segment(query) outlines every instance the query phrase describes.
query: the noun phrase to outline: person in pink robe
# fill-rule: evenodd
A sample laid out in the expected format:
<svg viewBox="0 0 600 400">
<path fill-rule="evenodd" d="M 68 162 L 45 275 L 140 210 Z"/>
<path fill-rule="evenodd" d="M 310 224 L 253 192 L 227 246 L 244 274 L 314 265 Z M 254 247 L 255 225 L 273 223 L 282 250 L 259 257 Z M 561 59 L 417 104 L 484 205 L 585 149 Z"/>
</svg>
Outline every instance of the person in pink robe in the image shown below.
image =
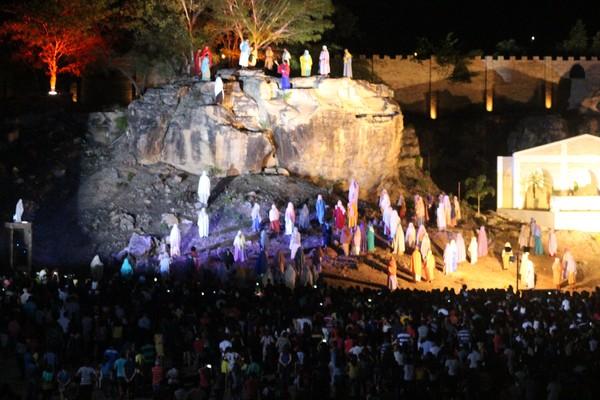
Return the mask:
<svg viewBox="0 0 600 400">
<path fill-rule="evenodd" d="M 486 231 L 484 226 L 481 226 L 478 233 L 478 257 L 483 257 L 488 255 L 488 244 Z"/>
</svg>

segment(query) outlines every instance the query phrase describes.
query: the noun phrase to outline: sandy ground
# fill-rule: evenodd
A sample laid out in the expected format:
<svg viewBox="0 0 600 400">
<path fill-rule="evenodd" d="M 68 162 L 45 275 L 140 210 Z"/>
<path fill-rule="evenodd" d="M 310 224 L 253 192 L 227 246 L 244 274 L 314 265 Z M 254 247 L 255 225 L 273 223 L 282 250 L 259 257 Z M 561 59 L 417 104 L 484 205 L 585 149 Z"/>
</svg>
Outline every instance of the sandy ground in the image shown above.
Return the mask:
<svg viewBox="0 0 600 400">
<path fill-rule="evenodd" d="M 464 284 L 471 288 L 507 288 L 516 286 L 516 264 L 511 269 L 503 270 L 500 257 L 501 248 L 506 241 L 511 241 L 513 248 L 517 248 L 517 239 L 518 225 L 505 221 L 489 228 L 493 243 L 490 247 L 490 255 L 479 259 L 475 266 L 465 262 L 459 264 L 457 272 L 450 275 L 443 275 L 440 254 L 435 254 L 438 263 L 435 278 L 431 283 L 423 282 L 414 282 L 408 268 L 410 264 L 409 256 L 405 255 L 399 258 L 398 277 L 398 287 L 403 288 L 412 288 L 420 290 L 430 290 L 448 288 L 460 289 Z M 577 282 L 573 287 L 567 286 L 565 281 L 562 286 L 562 290 L 593 290 L 600 285 L 600 235 L 587 234 L 576 232 L 557 232 L 559 247 L 559 256 L 568 247 L 576 259 L 578 266 Z M 358 285 L 367 287 L 384 286 L 388 283 L 385 267 L 391 253 L 380 244 L 373 254 L 359 257 L 355 262 L 356 266 L 341 267 L 334 262 L 325 262 L 324 275 L 328 284 L 342 286 Z M 553 289 L 551 267 L 553 260 L 549 255 L 531 256 L 536 272 L 536 289 Z M 449 234 L 432 233 L 432 240 L 443 248 Z M 469 229 L 461 229 L 467 243 L 472 235 Z M 544 232 L 543 241 L 546 247 L 548 232 Z M 519 281 L 519 289 L 524 288 Z"/>
</svg>

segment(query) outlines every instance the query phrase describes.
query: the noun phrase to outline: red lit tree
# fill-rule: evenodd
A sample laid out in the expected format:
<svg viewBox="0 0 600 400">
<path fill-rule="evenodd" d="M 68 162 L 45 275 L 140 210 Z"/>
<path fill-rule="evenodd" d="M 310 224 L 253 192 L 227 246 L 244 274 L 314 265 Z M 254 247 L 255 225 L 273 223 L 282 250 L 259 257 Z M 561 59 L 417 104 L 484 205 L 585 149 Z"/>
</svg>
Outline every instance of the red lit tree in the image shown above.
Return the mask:
<svg viewBox="0 0 600 400">
<path fill-rule="evenodd" d="M 19 52 L 16 56 L 30 62 L 36 67 L 43 67 L 50 80 L 50 92 L 55 94 L 57 76 L 62 73 L 68 73 L 79 76 L 86 67 L 104 54 L 105 44 L 100 29 L 102 24 L 111 13 L 109 0 L 31 0 L 10 8 L 14 18 L 3 25 L 0 32 L 19 46 Z"/>
</svg>

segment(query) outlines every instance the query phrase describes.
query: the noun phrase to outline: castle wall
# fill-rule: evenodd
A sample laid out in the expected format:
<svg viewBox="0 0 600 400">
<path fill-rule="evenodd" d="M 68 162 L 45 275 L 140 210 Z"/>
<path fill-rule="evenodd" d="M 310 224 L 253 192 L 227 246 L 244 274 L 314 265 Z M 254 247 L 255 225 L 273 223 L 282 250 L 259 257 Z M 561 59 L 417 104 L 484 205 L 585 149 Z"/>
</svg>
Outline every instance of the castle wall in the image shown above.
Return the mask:
<svg viewBox="0 0 600 400">
<path fill-rule="evenodd" d="M 480 107 L 488 111 L 519 108 L 550 109 L 558 107 L 577 108 L 583 99 L 594 91 L 600 88 L 600 62 L 597 57 L 586 58 L 518 57 L 496 57 L 488 56 L 471 58 L 468 67 L 471 73 L 470 82 L 452 82 L 448 78 L 453 69 L 440 66 L 434 59 L 418 60 L 411 56 L 385 56 L 375 55 L 370 57 L 360 56 L 355 61 L 375 79 L 379 79 L 393 89 L 397 100 L 404 110 L 417 113 L 430 114 L 434 107 L 436 116 L 470 107 Z M 570 79 L 571 70 L 577 65 L 581 66 L 585 74 L 585 79 Z"/>
</svg>

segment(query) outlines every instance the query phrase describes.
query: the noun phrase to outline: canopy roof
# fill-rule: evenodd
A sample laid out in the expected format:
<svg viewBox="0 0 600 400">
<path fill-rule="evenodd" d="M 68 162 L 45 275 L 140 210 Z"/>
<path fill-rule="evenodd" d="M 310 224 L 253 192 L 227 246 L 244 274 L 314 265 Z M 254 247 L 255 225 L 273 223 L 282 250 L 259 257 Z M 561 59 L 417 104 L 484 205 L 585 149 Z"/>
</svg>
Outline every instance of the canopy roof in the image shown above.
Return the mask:
<svg viewBox="0 0 600 400">
<path fill-rule="evenodd" d="M 600 155 L 600 137 L 589 134 L 580 135 L 554 142 L 516 152 L 512 155 L 517 157 L 522 156 L 558 156 L 562 154 L 562 149 L 566 144 L 566 155 L 575 155 L 596 156 Z"/>
</svg>

